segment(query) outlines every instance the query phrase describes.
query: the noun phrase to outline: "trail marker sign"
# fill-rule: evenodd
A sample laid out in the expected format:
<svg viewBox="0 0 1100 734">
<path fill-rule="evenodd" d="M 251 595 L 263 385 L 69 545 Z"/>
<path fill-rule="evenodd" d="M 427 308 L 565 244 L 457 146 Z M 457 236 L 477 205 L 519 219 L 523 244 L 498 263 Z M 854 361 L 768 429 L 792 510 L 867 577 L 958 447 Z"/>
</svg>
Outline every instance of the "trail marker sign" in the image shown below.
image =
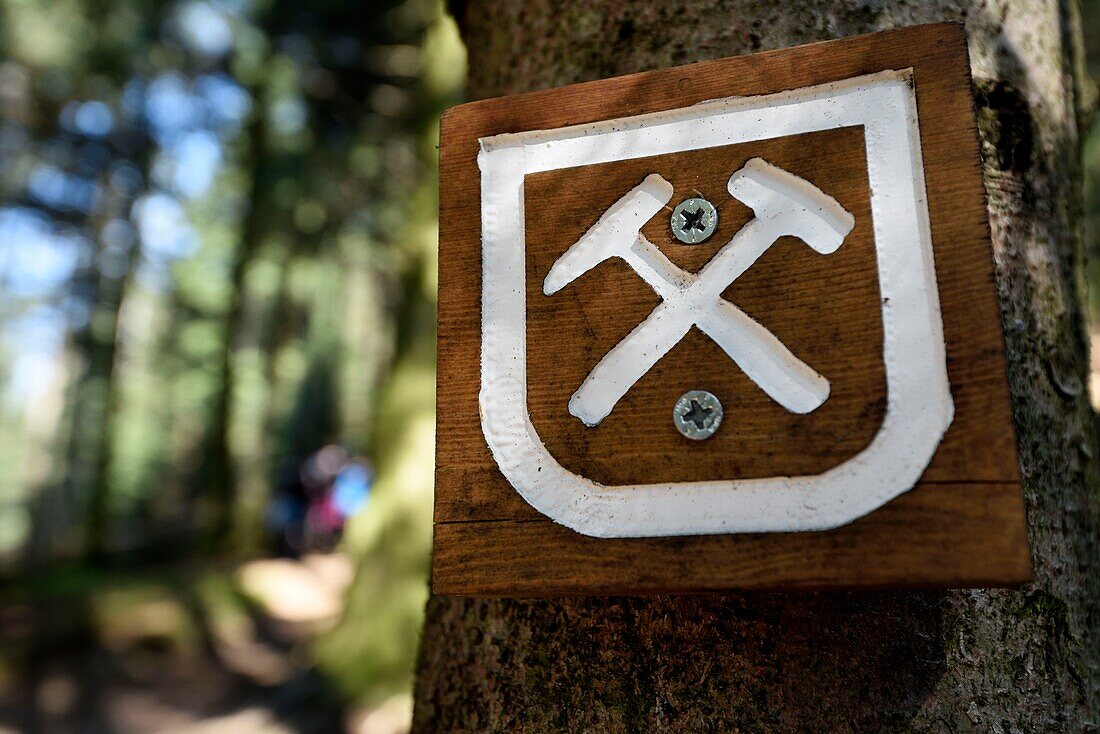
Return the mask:
<svg viewBox="0 0 1100 734">
<path fill-rule="evenodd" d="M 442 120 L 438 414 L 433 589 L 438 593 L 526 596 L 577 593 L 654 593 L 725 589 L 1018 584 L 1029 577 L 1028 552 L 963 29 L 940 23 L 461 105 Z"/>
</svg>

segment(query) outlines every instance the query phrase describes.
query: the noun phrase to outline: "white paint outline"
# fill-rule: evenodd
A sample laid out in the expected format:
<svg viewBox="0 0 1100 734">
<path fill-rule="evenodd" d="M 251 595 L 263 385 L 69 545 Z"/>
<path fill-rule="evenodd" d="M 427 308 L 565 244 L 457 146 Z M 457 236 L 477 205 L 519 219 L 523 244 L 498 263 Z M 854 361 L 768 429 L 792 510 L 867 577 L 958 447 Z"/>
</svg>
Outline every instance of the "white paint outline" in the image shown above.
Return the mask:
<svg viewBox="0 0 1100 734">
<path fill-rule="evenodd" d="M 726 533 L 824 530 L 845 524 L 874 510 L 916 485 L 954 417 L 934 265 L 912 70 L 890 71 L 764 96 L 721 99 L 679 109 L 557 129 L 504 134 L 481 139 L 482 261 L 482 334 L 480 407 L 483 431 L 496 462 L 512 486 L 539 512 L 578 532 L 595 537 L 643 537 Z M 883 315 L 887 408 L 880 431 L 862 452 L 820 475 L 617 486 L 603 486 L 562 467 L 546 449 L 531 422 L 526 401 L 526 304 L 523 182 L 525 175 L 538 172 L 762 140 L 850 126 L 863 126 Z"/>
</svg>

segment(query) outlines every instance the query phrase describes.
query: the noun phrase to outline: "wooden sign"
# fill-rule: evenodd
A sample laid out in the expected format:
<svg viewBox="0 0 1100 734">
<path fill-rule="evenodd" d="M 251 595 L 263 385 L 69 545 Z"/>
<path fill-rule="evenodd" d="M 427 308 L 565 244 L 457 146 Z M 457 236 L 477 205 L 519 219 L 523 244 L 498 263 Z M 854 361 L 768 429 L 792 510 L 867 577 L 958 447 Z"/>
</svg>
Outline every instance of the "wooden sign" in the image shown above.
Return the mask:
<svg viewBox="0 0 1100 734">
<path fill-rule="evenodd" d="M 598 593 L 659 593 L 726 589 L 1013 585 L 1027 580 L 1030 570 L 964 33 L 960 25 L 940 23 L 467 104 L 448 111 L 442 119 L 438 416 L 433 588 L 436 593 L 525 596 Z"/>
</svg>

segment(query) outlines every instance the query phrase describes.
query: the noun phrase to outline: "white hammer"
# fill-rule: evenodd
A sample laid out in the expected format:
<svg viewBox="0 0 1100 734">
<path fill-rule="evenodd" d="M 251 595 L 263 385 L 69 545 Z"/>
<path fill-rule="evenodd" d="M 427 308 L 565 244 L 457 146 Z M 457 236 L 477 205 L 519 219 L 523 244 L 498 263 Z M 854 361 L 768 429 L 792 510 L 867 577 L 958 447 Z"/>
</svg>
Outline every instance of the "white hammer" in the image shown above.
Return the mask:
<svg viewBox="0 0 1100 734">
<path fill-rule="evenodd" d="M 641 227 L 670 201 L 674 187 L 654 173 L 612 205 L 588 232 L 554 263 L 544 282 L 544 292 L 551 295 L 609 257 L 622 257 L 662 298 L 662 303 L 600 361 L 570 399 L 570 412 L 589 425 L 598 425 L 627 391 L 695 325 L 717 342 L 738 366 L 771 397 L 792 412 L 807 413 L 819 407 L 829 396 L 829 382 L 792 354 L 774 335 L 735 306 L 721 298 L 721 293 L 778 239 L 786 235 L 797 236 L 823 255 L 835 251 L 854 225 L 854 218 L 838 202 L 803 180 L 756 157 L 731 176 L 728 185 L 730 193 L 753 209 L 755 216 L 697 274 L 687 273 L 670 262 L 640 231 Z"/>
</svg>

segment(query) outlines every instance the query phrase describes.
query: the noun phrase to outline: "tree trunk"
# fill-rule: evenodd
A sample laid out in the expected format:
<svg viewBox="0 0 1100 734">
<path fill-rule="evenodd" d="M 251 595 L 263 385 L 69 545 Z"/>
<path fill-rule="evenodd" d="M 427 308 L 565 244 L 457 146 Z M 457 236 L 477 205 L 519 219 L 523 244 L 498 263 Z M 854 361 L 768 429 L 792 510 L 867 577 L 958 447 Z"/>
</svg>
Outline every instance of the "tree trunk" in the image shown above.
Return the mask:
<svg viewBox="0 0 1100 734">
<path fill-rule="evenodd" d="M 235 360 L 245 321 L 245 275 L 258 254 L 263 234 L 263 220 L 267 213 L 271 173 L 268 162 L 266 122 L 262 113 L 257 111 L 247 131 L 248 148 L 244 158 L 244 168 L 251 171 L 248 193 L 248 207 L 230 266 L 230 301 L 226 314 L 223 340 L 218 371 L 218 391 L 204 443 L 203 454 L 195 495 L 208 502 L 200 522 L 208 551 L 222 551 L 229 544 L 234 527 L 238 479 L 236 462 L 232 449 L 232 417 L 238 384 Z M 258 90 L 252 90 L 252 99 L 263 99 Z"/>
<path fill-rule="evenodd" d="M 101 272 L 98 276 L 97 299 L 92 319 L 95 326 L 89 368 L 83 379 L 103 384 L 103 404 L 101 415 L 91 440 L 96 449 L 90 495 L 88 500 L 85 556 L 96 562 L 102 562 L 111 548 L 109 527 L 112 478 L 111 474 L 114 462 L 116 427 L 122 408 L 122 390 L 118 373 L 119 343 L 119 330 L 122 311 L 131 288 L 141 245 L 135 241 L 125 251 L 125 272 L 115 278 Z M 120 207 L 125 216 L 131 202 L 126 200 Z M 147 171 L 147 156 L 141 156 L 142 171 Z"/>
<path fill-rule="evenodd" d="M 576 598 L 538 601 L 430 599 L 419 662 L 415 731 L 572 731 L 629 732 L 930 731 L 1061 732 L 1094 731 L 1100 722 L 1100 571 L 1096 426 L 1085 392 L 1086 351 L 1080 302 L 1081 204 L 1080 142 L 1085 120 L 1080 22 L 1075 0 L 1035 0 L 1031 2 L 806 0 L 781 4 L 731 0 L 685 3 L 561 0 L 505 4 L 473 0 L 455 7 L 469 49 L 472 97 L 497 95 L 944 19 L 964 20 L 969 34 L 1014 409 L 1022 462 L 1035 581 L 1024 589 L 914 592 L 743 594 L 663 598 Z"/>
</svg>

